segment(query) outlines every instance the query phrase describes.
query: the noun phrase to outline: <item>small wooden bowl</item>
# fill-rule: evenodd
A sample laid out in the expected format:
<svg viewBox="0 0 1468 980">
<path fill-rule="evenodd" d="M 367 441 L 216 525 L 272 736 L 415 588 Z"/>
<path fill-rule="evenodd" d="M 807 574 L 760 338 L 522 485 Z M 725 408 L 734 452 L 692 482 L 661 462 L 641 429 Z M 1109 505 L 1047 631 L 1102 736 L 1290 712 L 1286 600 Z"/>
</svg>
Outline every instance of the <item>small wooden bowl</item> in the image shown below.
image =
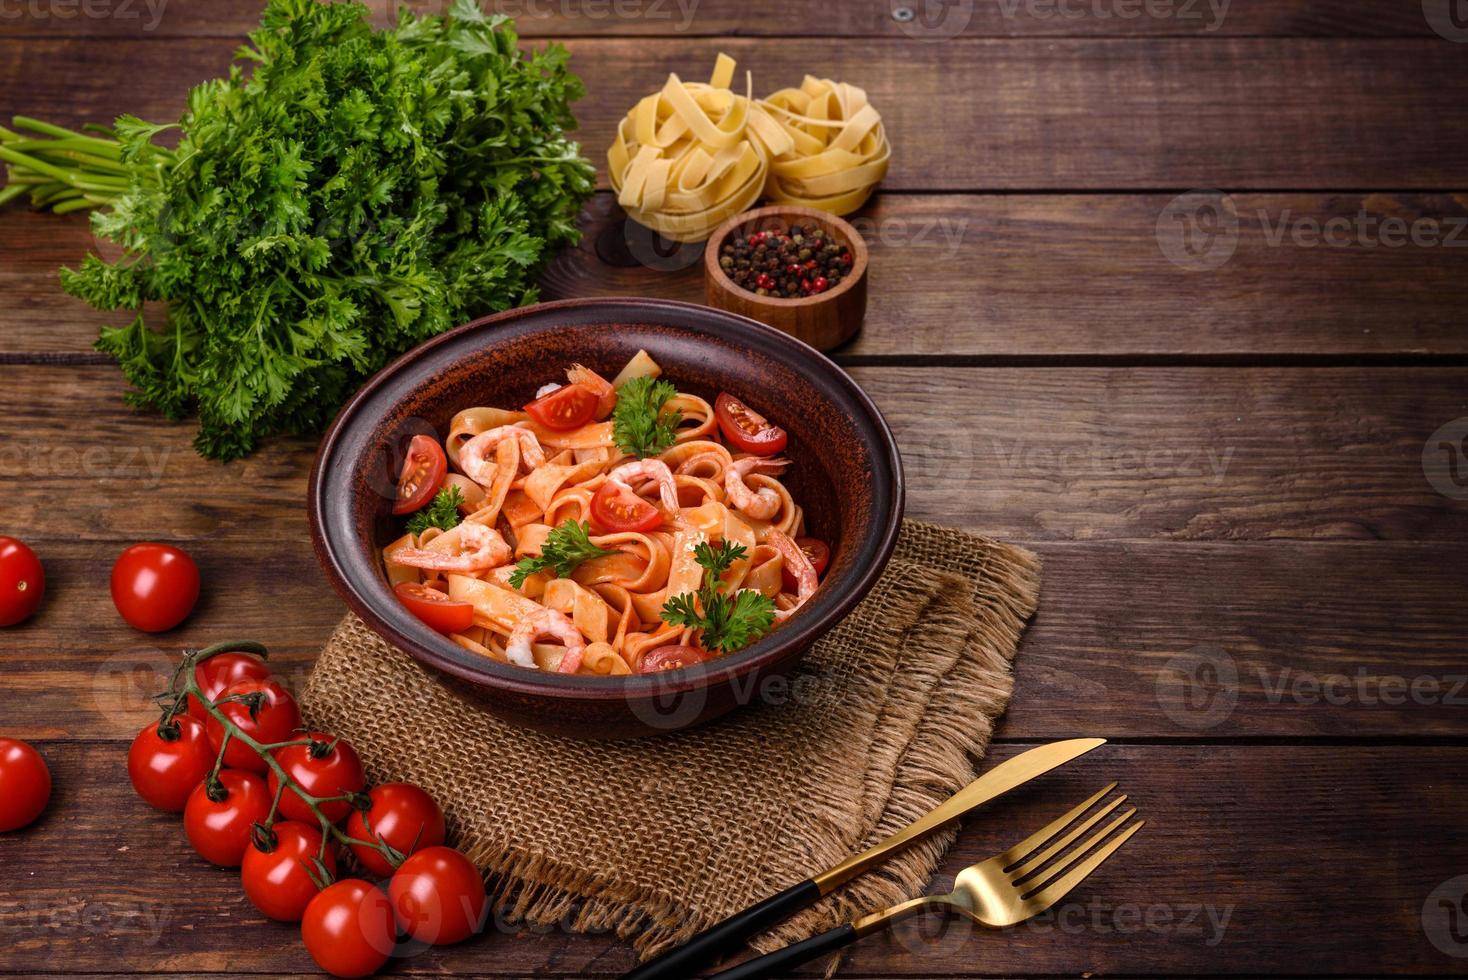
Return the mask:
<svg viewBox="0 0 1468 980">
<path fill-rule="evenodd" d="M 755 319 L 793 336 L 824 352 L 845 343 L 860 329 L 866 312 L 868 247 L 853 226 L 841 218 L 821 210 L 793 206 L 773 205 L 735 215 L 713 232 L 705 251 L 705 276 L 706 302 L 711 306 Z M 794 223 L 819 226 L 827 235 L 845 244 L 853 255 L 853 267 L 837 286 L 824 293 L 793 299 L 759 295 L 736 285 L 720 266 L 720 252 L 727 239 L 764 230 L 783 229 Z"/>
</svg>

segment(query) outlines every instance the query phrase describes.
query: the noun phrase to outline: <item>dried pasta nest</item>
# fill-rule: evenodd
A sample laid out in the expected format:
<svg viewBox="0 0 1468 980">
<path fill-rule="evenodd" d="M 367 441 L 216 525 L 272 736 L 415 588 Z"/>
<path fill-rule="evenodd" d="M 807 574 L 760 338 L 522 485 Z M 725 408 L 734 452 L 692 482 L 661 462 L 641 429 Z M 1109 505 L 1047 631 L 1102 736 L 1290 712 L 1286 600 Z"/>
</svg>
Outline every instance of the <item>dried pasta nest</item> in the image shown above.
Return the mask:
<svg viewBox="0 0 1468 980">
<path fill-rule="evenodd" d="M 703 242 L 722 221 L 753 206 L 761 197 L 846 215 L 863 205 L 887 171 L 891 152 L 880 117 L 860 87 L 807 75 L 800 87 L 781 90 L 762 100 L 752 98 L 752 79 L 746 72 L 746 94 L 731 91 L 735 60 L 721 53 L 708 84 L 684 82 L 672 73 L 661 90 L 640 100 L 623 119 L 608 154 L 611 181 L 621 205 L 633 219 L 674 241 Z"/>
</svg>

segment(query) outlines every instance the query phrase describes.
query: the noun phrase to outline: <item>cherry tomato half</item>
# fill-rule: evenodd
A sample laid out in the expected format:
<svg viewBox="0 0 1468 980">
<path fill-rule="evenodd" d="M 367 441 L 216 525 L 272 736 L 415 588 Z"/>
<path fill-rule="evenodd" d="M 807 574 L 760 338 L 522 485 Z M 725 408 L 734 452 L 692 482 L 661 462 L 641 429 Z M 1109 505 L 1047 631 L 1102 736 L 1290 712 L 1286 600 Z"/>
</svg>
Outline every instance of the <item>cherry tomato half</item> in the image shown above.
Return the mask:
<svg viewBox="0 0 1468 980">
<path fill-rule="evenodd" d="M 219 700 L 260 693 L 265 696 L 255 718 L 251 718 L 248 704 L 238 701 L 230 701 L 218 705 L 219 710 L 243 732 L 262 744 L 288 741 L 301 726 L 300 710 L 295 699 L 283 685 L 274 680 L 246 680 L 231 685 L 222 692 Z M 225 766 L 262 773 L 269 769 L 268 763 L 242 742 L 232 739 L 224 752 Z M 222 723 L 211 717 L 207 723 L 208 737 L 216 752 L 222 744 L 225 730 Z"/>
<path fill-rule="evenodd" d="M 818 576 L 823 574 L 829 563 L 830 552 L 828 546 L 818 539 L 807 537 L 794 538 L 796 544 L 811 562 Z M 782 565 L 782 581 L 786 590 L 792 593 L 798 591 L 798 581 L 788 565 Z"/>
<path fill-rule="evenodd" d="M 135 738 L 129 750 L 127 764 L 130 781 L 140 797 L 155 808 L 168 812 L 182 812 L 195 788 L 201 784 L 211 771 L 216 760 L 217 749 L 210 743 L 204 723 L 187 714 L 174 717 L 165 727 L 154 721 L 143 728 Z"/>
<path fill-rule="evenodd" d="M 580 427 L 593 419 L 597 412 L 599 398 L 586 384 L 569 384 L 531 402 L 523 407 L 534 421 L 547 428 L 562 431 L 572 430 Z"/>
<path fill-rule="evenodd" d="M 44 595 L 45 579 L 43 567 L 35 554 L 27 545 L 15 538 L 0 536 L 0 628 L 19 623 L 31 616 L 40 605 Z"/>
<path fill-rule="evenodd" d="M 271 918 L 281 921 L 300 921 L 307 907 L 320 891 L 310 871 L 321 852 L 322 834 L 316 827 L 295 821 L 277 822 L 272 829 L 275 840 L 273 848 L 264 851 L 255 840 L 245 850 L 241 866 L 241 880 L 246 895 L 259 911 Z M 334 876 L 336 864 L 332 848 L 327 847 L 322 861 L 327 871 Z"/>
<path fill-rule="evenodd" d="M 643 656 L 638 666 L 638 674 L 648 674 L 676 670 L 712 659 L 708 653 L 696 647 L 679 645 L 656 648 Z"/>
<path fill-rule="evenodd" d="M 610 533 L 644 532 L 654 530 L 663 523 L 662 514 L 655 506 L 626 487 L 607 480 L 601 485 L 593 496 L 591 503 L 591 520 L 600 528 Z"/>
<path fill-rule="evenodd" d="M 772 456 L 785 449 L 788 439 L 786 431 L 782 428 L 772 425 L 762 416 L 728 393 L 719 393 L 715 405 L 715 416 L 721 430 L 726 438 L 743 452 L 764 456 Z"/>
<path fill-rule="evenodd" d="M 110 584 L 112 599 L 123 619 L 136 629 L 149 633 L 169 630 L 181 623 L 191 612 L 199 596 L 200 578 L 197 566 L 191 557 L 179 548 L 164 544 L 144 542 L 125 549 L 113 567 Z"/>
<path fill-rule="evenodd" d="M 373 788 L 369 794 L 370 806 L 365 812 L 354 810 L 347 824 L 347 835 L 358 840 L 382 840 L 406 857 L 423 848 L 441 845 L 445 838 L 445 822 L 443 812 L 431 796 L 418 786 L 407 783 L 387 783 Z M 394 867 L 377 849 L 352 844 L 350 848 L 364 868 L 386 878 L 394 873 Z"/>
<path fill-rule="evenodd" d="M 212 702 L 230 685 L 246 680 L 267 680 L 271 675 L 269 666 L 257 657 L 239 652 L 227 652 L 210 657 L 196 665 L 194 677 L 205 697 Z M 187 697 L 189 714 L 206 722 L 209 716 L 201 703 L 192 694 Z"/>
<path fill-rule="evenodd" d="M 408 858 L 389 880 L 388 893 L 400 930 L 419 941 L 433 945 L 446 945 L 462 941 L 479 930 L 484 923 L 487 903 L 484 881 L 478 869 L 459 851 L 442 845 L 421 850 Z"/>
<path fill-rule="evenodd" d="M 444 450 L 433 437 L 419 434 L 414 436 L 410 442 L 400 475 L 393 513 L 399 515 L 410 513 L 427 505 L 437 493 L 446 478 L 447 470 L 447 460 Z"/>
<path fill-rule="evenodd" d="M 349 743 L 327 734 L 312 732 L 308 737 L 312 744 L 287 746 L 274 753 L 276 760 L 303 792 L 316 797 L 329 797 L 359 792 L 365 788 L 365 775 L 359 756 Z M 318 820 L 296 788 L 289 788 L 281 797 L 280 812 L 288 819 L 314 824 Z M 340 822 L 353 809 L 348 801 L 335 801 L 320 804 L 321 811 L 334 823 Z M 273 798 L 280 786 L 279 776 L 272 769 L 268 776 L 270 792 Z"/>
<path fill-rule="evenodd" d="M 444 634 L 461 632 L 473 626 L 473 606 L 469 603 L 450 600 L 449 595 L 421 583 L 404 582 L 395 586 L 395 592 L 400 600 L 413 614 L 433 629 Z"/>
<path fill-rule="evenodd" d="M 359 978 L 372 975 L 385 965 L 395 946 L 396 926 L 391 904 L 383 891 L 358 878 L 335 882 L 315 896 L 306 907 L 302 920 L 302 938 L 307 950 L 320 968 L 336 977 Z"/>
<path fill-rule="evenodd" d="M 214 864 L 227 867 L 239 867 L 250 844 L 253 823 L 262 823 L 268 818 L 273 798 L 265 780 L 255 773 L 237 769 L 223 769 L 219 775 L 222 799 L 216 801 L 210 796 L 207 781 L 199 784 L 190 796 L 184 811 L 184 827 L 191 844 L 199 855 Z"/>
<path fill-rule="evenodd" d="M 51 796 L 52 782 L 49 769 L 39 752 L 26 742 L 0 737 L 0 832 L 13 831 L 27 826 L 36 820 L 46 808 Z"/>
</svg>

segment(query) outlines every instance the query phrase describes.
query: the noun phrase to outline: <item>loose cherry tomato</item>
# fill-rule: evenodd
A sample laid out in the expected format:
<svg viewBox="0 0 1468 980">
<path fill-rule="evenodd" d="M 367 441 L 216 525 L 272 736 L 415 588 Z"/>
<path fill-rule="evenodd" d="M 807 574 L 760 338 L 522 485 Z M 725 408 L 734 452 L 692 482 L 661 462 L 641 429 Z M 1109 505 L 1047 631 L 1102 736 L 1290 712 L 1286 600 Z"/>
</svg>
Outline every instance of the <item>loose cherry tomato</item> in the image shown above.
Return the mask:
<svg viewBox="0 0 1468 980">
<path fill-rule="evenodd" d="M 309 953 L 321 969 L 337 977 L 358 978 L 370 976 L 384 966 L 395 946 L 396 926 L 392 908 L 386 895 L 379 889 L 360 879 L 348 879 L 333 884 L 316 895 L 306 907 L 302 920 L 302 939 Z"/>
<path fill-rule="evenodd" d="M 135 738 L 129 750 L 127 763 L 130 780 L 137 794 L 155 808 L 168 812 L 182 812 L 195 788 L 201 784 L 211 771 L 216 760 L 217 748 L 211 745 L 204 723 L 186 714 L 175 717 L 166 726 L 155 722 L 143 728 Z"/>
<path fill-rule="evenodd" d="M 263 694 L 263 700 L 253 720 L 247 703 L 234 701 L 218 704 L 218 709 L 243 732 L 262 744 L 288 741 L 301 726 L 300 709 L 291 693 L 276 680 L 244 680 L 231 685 L 222 691 L 218 700 L 255 694 Z M 268 763 L 240 740 L 231 739 L 224 755 L 225 766 L 263 773 L 269 769 Z M 225 731 L 222 723 L 211 717 L 207 723 L 208 737 L 216 752 L 222 744 Z"/>
<path fill-rule="evenodd" d="M 706 652 L 694 646 L 679 645 L 659 647 L 644 655 L 638 666 L 638 673 L 648 674 L 679 669 L 708 661 L 712 657 Z"/>
<path fill-rule="evenodd" d="M 126 548 L 113 566 L 110 583 L 112 599 L 121 616 L 136 629 L 146 632 L 162 632 L 177 626 L 190 614 L 199 596 L 200 578 L 197 566 L 189 555 L 180 549 L 166 544 L 146 542 Z"/>
<path fill-rule="evenodd" d="M 444 634 L 461 632 L 473 626 L 473 607 L 470 603 L 453 601 L 443 592 L 420 583 L 404 582 L 395 586 L 396 595 L 412 613 L 433 629 Z"/>
<path fill-rule="evenodd" d="M 413 512 L 427 505 L 434 497 L 445 480 L 447 472 L 447 460 L 444 450 L 433 437 L 426 435 L 415 435 L 410 442 L 400 475 L 393 512 L 399 515 Z"/>
<path fill-rule="evenodd" d="M 316 797 L 330 797 L 363 791 L 366 783 L 363 767 L 358 754 L 349 743 L 326 734 L 313 732 L 308 737 L 312 744 L 287 746 L 274 753 L 276 760 L 296 783 L 301 791 Z M 291 788 L 281 795 L 280 812 L 288 819 L 314 823 L 318 820 L 296 788 Z M 319 804 L 322 811 L 334 824 L 341 821 L 353 809 L 347 800 Z M 280 787 L 280 777 L 271 769 L 268 779 L 272 798 Z"/>
<path fill-rule="evenodd" d="M 593 419 L 597 412 L 599 397 L 585 384 L 569 384 L 531 402 L 523 407 L 534 421 L 547 428 L 562 431 L 572 430 L 580 427 Z"/>
<path fill-rule="evenodd" d="M 46 808 L 51 796 L 52 782 L 49 769 L 41 755 L 30 744 L 14 739 L 0 738 L 0 832 L 13 831 L 27 826 L 36 820 Z"/>
<path fill-rule="evenodd" d="M 811 562 L 818 576 L 824 572 L 828 565 L 830 554 L 828 546 L 818 539 L 807 537 L 794 538 L 796 544 Z M 798 588 L 798 581 L 788 565 L 782 565 L 782 582 L 788 592 L 796 592 Z"/>
<path fill-rule="evenodd" d="M 31 616 L 40 605 L 44 595 L 45 579 L 43 567 L 35 554 L 27 545 L 15 538 L 0 536 L 0 628 L 19 623 Z"/>
<path fill-rule="evenodd" d="M 787 444 L 788 438 L 785 429 L 770 424 L 765 418 L 729 394 L 720 392 L 715 402 L 715 415 L 720 428 L 727 439 L 744 452 L 762 456 L 772 456 L 783 450 Z"/>
<path fill-rule="evenodd" d="M 246 895 L 259 911 L 271 918 L 281 921 L 299 921 L 309 904 L 321 890 L 313 879 L 311 871 L 319 855 L 329 874 L 335 875 L 336 863 L 332 848 L 328 847 L 321 856 L 322 834 L 316 827 L 294 821 L 282 821 L 273 826 L 274 845 L 268 850 L 262 849 L 260 841 L 252 841 L 244 853 L 241 868 L 242 885 Z"/>
<path fill-rule="evenodd" d="M 265 780 L 255 773 L 237 769 L 223 769 L 219 775 L 221 800 L 212 798 L 207 780 L 197 786 L 189 797 L 184 813 L 184 823 L 186 834 L 197 853 L 210 862 L 227 867 L 239 867 L 250 844 L 252 827 L 256 823 L 263 823 L 269 816 L 273 798 Z"/>
<path fill-rule="evenodd" d="M 265 680 L 271 676 L 270 667 L 255 656 L 238 652 L 226 652 L 211 657 L 197 664 L 195 670 L 196 680 L 205 697 L 212 702 L 229 686 L 244 680 Z M 189 714 L 206 722 L 209 716 L 201 703 L 192 694 L 187 697 Z"/>
<path fill-rule="evenodd" d="M 427 792 L 415 785 L 407 783 L 387 783 L 373 788 L 369 794 L 370 806 L 366 811 L 354 810 L 345 827 L 349 836 L 358 840 L 382 840 L 406 857 L 423 848 L 441 845 L 445 838 L 445 822 L 443 812 Z M 365 869 L 386 878 L 394 873 L 394 867 L 377 849 L 352 844 L 351 849 Z"/>
<path fill-rule="evenodd" d="M 484 881 L 478 869 L 459 851 L 442 845 L 421 850 L 408 858 L 389 880 L 388 894 L 400 929 L 419 941 L 434 945 L 446 945 L 462 941 L 479 930 L 484 923 L 487 902 Z"/>
<path fill-rule="evenodd" d="M 591 503 L 591 519 L 600 528 L 609 533 L 643 532 L 654 530 L 663 523 L 662 513 L 653 505 L 626 487 L 607 480 L 601 485 L 593 496 Z"/>
</svg>

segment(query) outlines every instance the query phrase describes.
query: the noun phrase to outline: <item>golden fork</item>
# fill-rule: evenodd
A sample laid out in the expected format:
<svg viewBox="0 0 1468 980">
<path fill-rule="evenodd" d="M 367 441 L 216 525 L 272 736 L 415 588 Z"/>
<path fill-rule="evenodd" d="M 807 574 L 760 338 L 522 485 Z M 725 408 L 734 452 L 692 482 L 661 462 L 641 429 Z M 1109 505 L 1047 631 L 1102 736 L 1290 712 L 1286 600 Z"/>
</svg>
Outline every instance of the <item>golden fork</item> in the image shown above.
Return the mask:
<svg viewBox="0 0 1468 980">
<path fill-rule="evenodd" d="M 928 908 L 941 908 L 961 914 L 990 929 L 1012 926 L 1045 911 L 1068 894 L 1145 825 L 1144 819 L 1128 824 L 1137 808 L 1126 810 L 1080 844 L 1070 846 L 1127 800 L 1123 794 L 1087 816 L 1118 785 L 1113 783 L 1010 849 L 961 871 L 951 894 L 921 897 L 863 917 L 815 937 L 717 973 L 708 980 L 757 980 L 784 974 L 787 969 L 843 947 Z"/>
</svg>

